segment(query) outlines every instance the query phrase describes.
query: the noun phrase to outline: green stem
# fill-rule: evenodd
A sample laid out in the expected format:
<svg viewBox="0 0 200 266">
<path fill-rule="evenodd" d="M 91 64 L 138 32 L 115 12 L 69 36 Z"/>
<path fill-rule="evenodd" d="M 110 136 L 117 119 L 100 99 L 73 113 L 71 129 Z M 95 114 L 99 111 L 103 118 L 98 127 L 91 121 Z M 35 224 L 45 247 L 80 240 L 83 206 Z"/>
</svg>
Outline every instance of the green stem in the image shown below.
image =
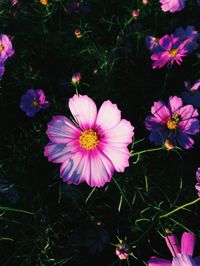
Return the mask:
<svg viewBox="0 0 200 266">
<path fill-rule="evenodd" d="M 123 191 L 116 180 L 115 180 L 114 176 L 112 179 L 118 188 L 122 196 L 130 208 L 131 208 L 131 205 L 128 200 Z"/>
<path fill-rule="evenodd" d="M 194 204 L 199 201 L 200 201 L 200 198 L 198 198 L 190 202 L 180 206 L 173 210 L 165 214 L 160 216 L 159 218 L 161 219 L 165 217 L 167 217 L 176 212 L 180 210 L 185 208 L 186 207 Z"/>
<path fill-rule="evenodd" d="M 162 150 L 165 148 L 162 147 L 157 148 L 149 149 L 138 152 L 135 153 L 131 151 L 131 157 L 140 155 L 141 154 L 151 152 Z"/>
</svg>

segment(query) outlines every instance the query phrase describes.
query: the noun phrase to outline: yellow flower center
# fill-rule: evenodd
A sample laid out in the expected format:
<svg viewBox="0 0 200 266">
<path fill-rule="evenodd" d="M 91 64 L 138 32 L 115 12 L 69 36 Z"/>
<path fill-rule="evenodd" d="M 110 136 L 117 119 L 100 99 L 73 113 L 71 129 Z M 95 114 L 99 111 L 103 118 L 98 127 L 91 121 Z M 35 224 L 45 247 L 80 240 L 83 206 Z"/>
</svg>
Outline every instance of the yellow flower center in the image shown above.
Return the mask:
<svg viewBox="0 0 200 266">
<path fill-rule="evenodd" d="M 178 49 L 170 49 L 172 50 L 168 50 L 170 51 L 168 52 L 170 56 L 174 56 L 178 54 Z"/>
<path fill-rule="evenodd" d="M 33 107 L 37 107 L 39 105 L 37 100 L 33 100 L 32 105 Z"/>
<path fill-rule="evenodd" d="M 4 49 L 4 46 L 2 45 L 0 45 L 0 51 L 1 53 Z"/>
<path fill-rule="evenodd" d="M 99 142 L 99 138 L 97 134 L 93 129 L 91 129 L 83 131 L 79 139 L 80 145 L 81 147 L 86 149 L 87 150 L 91 150 L 95 148 L 98 144 Z"/>
<path fill-rule="evenodd" d="M 173 130 L 177 128 L 178 126 L 179 121 L 180 123 L 181 117 L 180 115 L 175 113 L 176 114 L 173 114 L 172 118 L 169 119 L 166 124 L 168 129 Z"/>
</svg>

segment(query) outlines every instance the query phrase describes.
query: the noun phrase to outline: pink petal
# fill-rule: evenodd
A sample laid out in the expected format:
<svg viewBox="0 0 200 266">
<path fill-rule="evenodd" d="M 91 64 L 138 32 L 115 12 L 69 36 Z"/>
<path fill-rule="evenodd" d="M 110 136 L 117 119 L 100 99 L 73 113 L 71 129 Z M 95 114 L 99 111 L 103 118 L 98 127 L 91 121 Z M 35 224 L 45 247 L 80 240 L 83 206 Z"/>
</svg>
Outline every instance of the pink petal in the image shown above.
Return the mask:
<svg viewBox="0 0 200 266">
<path fill-rule="evenodd" d="M 72 141 L 70 144 L 57 144 L 50 142 L 45 146 L 44 151 L 44 156 L 48 157 L 48 160 L 53 162 L 56 163 L 61 163 L 66 160 L 76 151 L 75 145 Z"/>
<path fill-rule="evenodd" d="M 172 266 L 172 265 L 171 261 L 157 257 L 152 257 L 148 262 L 148 266 Z"/>
<path fill-rule="evenodd" d="M 121 111 L 118 109 L 116 104 L 112 104 L 109 100 L 105 101 L 104 101 L 100 108 L 97 116 L 96 125 L 100 126 L 100 128 L 104 130 L 113 128 L 114 127 L 120 122 L 121 118 Z"/>
<path fill-rule="evenodd" d="M 190 256 L 193 256 L 194 246 L 195 248 L 196 237 L 194 233 L 190 232 L 184 232 L 181 239 L 181 253 L 184 253 Z"/>
<path fill-rule="evenodd" d="M 54 116 L 52 120 L 48 123 L 48 128 L 46 132 L 49 138 L 52 142 L 59 143 L 66 143 L 74 139 L 76 139 L 78 140 L 79 135 L 80 137 L 81 131 L 74 123 L 73 123 L 67 118 L 65 116 L 57 115 L 59 116 Z"/>
<path fill-rule="evenodd" d="M 154 104 L 151 109 L 151 113 L 159 120 L 157 121 L 163 122 L 167 120 L 170 116 L 170 112 L 169 110 L 163 101 L 156 101 L 158 102 L 154 102 Z"/>
<path fill-rule="evenodd" d="M 104 141 L 109 144 L 116 146 L 126 146 L 132 142 L 132 138 L 134 134 L 134 128 L 128 120 L 122 119 L 118 125 L 113 128 L 109 129 L 104 131 Z"/>
<path fill-rule="evenodd" d="M 103 143 L 102 142 L 99 146 L 103 153 L 107 156 L 114 166 L 115 170 L 118 172 L 124 172 L 124 169 L 129 166 L 129 163 L 130 153 L 126 146 L 122 147 L 118 147 L 107 144 L 109 145 L 107 145 Z"/>
<path fill-rule="evenodd" d="M 182 121 L 186 121 L 185 120 L 198 117 L 198 113 L 197 109 L 196 109 L 191 105 L 186 105 L 182 107 L 181 107 L 178 112 L 178 114 L 180 114 L 182 118 Z"/>
<path fill-rule="evenodd" d="M 93 100 L 86 95 L 74 95 L 73 97 L 69 99 L 69 108 L 74 118 L 79 125 L 81 129 L 85 130 L 89 129 L 93 127 L 95 123 L 97 114 L 97 110 L 96 105 Z"/>
<path fill-rule="evenodd" d="M 172 114 L 174 113 L 182 107 L 183 105 L 182 99 L 176 96 L 171 96 L 169 99 L 169 103 L 168 105 L 170 109 Z"/>
<path fill-rule="evenodd" d="M 179 242 L 177 238 L 174 234 L 172 234 L 166 237 L 165 238 L 166 243 L 172 255 L 173 256 L 174 256 L 181 252 L 181 250 Z"/>
<path fill-rule="evenodd" d="M 114 172 L 114 167 L 112 163 L 109 159 L 109 158 L 104 155 L 99 149 L 94 149 L 91 154 L 91 174 L 90 178 L 86 180 L 89 186 L 94 187 L 92 186 L 100 187 L 104 186 L 105 183 L 110 182 L 111 179 Z"/>
<path fill-rule="evenodd" d="M 71 156 L 71 158 L 63 162 L 62 166 L 61 164 L 60 174 L 64 181 L 69 184 L 73 184 L 77 185 L 85 181 L 89 186 L 94 187 L 94 186 L 99 187 L 103 186 L 107 182 L 111 180 L 114 170 L 114 168 L 110 160 L 97 148 L 92 151 L 80 151 L 75 154 Z"/>
</svg>

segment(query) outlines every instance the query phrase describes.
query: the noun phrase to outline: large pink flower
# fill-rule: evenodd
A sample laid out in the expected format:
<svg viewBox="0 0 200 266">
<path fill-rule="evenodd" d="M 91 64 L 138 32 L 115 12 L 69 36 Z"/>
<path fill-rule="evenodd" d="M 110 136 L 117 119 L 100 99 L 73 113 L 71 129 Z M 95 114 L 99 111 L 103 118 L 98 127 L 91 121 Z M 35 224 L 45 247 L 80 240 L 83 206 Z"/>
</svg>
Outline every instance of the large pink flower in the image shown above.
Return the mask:
<svg viewBox="0 0 200 266">
<path fill-rule="evenodd" d="M 181 239 L 181 246 L 176 236 L 172 234 L 165 238 L 166 243 L 173 257 L 172 261 L 170 260 L 163 259 L 158 257 L 153 257 L 149 260 L 148 265 L 149 266 L 200 266 L 200 257 L 192 258 L 195 245 L 195 241 L 196 239 L 195 235 L 191 232 L 184 232 Z"/>
<path fill-rule="evenodd" d="M 69 184 L 78 184 L 85 181 L 91 187 L 95 186 L 100 187 L 111 180 L 114 171 L 123 172 L 125 167 L 129 166 L 129 162 L 130 152 L 126 146 L 132 142 L 133 132 L 134 129 L 127 120 L 121 118 L 121 113 L 116 104 L 112 104 L 109 100 L 104 102 L 97 113 L 97 106 L 92 99 L 85 95 L 75 95 L 69 99 L 69 108 L 75 120 L 76 124 L 71 122 L 69 119 L 64 116 L 54 116 L 48 125 L 47 134 L 50 140 L 50 141 L 45 148 L 44 155 L 48 157 L 48 160 L 57 163 L 62 163 L 60 170 L 61 177 Z"/>
</svg>

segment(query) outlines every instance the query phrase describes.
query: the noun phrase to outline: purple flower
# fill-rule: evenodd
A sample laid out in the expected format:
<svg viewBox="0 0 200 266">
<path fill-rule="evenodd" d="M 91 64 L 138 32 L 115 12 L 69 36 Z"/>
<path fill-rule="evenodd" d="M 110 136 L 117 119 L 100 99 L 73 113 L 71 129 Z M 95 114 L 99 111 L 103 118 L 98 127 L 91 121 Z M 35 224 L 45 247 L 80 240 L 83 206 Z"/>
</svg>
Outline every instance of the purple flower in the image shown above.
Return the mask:
<svg viewBox="0 0 200 266">
<path fill-rule="evenodd" d="M 152 54 L 151 58 L 154 62 L 155 61 L 152 66 L 154 68 L 161 68 L 166 64 L 170 66 L 171 65 L 175 62 L 180 65 L 182 61 L 182 57 L 186 56 L 188 53 L 188 49 L 187 51 L 186 47 L 188 40 L 184 40 L 183 42 L 180 42 L 180 38 L 176 37 L 175 37 L 172 35 L 165 35 L 159 40 L 159 44 L 162 49 L 162 51 L 156 52 L 153 54 Z"/>
<path fill-rule="evenodd" d="M 195 186 L 195 187 L 198 192 L 198 196 L 200 197 L 200 168 L 198 168 L 196 172 L 196 176 L 197 182 Z"/>
<path fill-rule="evenodd" d="M 25 112 L 28 117 L 32 117 L 36 115 L 36 113 L 42 109 L 46 108 L 49 106 L 49 102 L 45 100 L 45 95 L 43 91 L 44 90 L 38 89 L 40 90 L 28 89 L 26 93 L 21 97 L 20 102 L 20 108 Z"/>
<path fill-rule="evenodd" d="M 147 130 L 151 131 L 149 138 L 151 142 L 152 141 L 157 145 L 164 144 L 167 139 L 175 146 L 180 146 L 186 149 L 192 148 L 194 141 L 190 135 L 195 135 L 199 132 L 200 124 L 198 118 L 198 110 L 194 109 L 192 105 L 187 105 L 183 106 L 182 99 L 176 96 L 171 96 L 167 105 L 162 101 L 155 102 L 151 109 L 152 115 L 147 116 L 145 120 L 145 125 Z"/>
<path fill-rule="evenodd" d="M 5 70 L 5 68 L 3 62 L 0 61 L 0 80 L 4 74 Z"/>
<path fill-rule="evenodd" d="M 166 12 L 168 11 L 173 13 L 181 10 L 185 7 L 185 0 L 160 0 L 161 6 L 162 11 Z"/>
<path fill-rule="evenodd" d="M 198 46 L 197 40 L 198 40 L 200 36 L 198 32 L 198 31 L 195 30 L 193 26 L 187 26 L 185 30 L 181 27 L 177 28 L 174 34 L 174 36 L 180 38 L 180 40 L 181 42 L 187 40 L 186 46 L 185 46 L 188 52 L 188 54 L 192 52 L 193 50 L 197 49 L 199 45 Z"/>
<path fill-rule="evenodd" d="M 1 34 L 0 37 L 0 60 L 1 62 L 5 62 L 9 56 L 10 57 L 13 56 L 14 52 L 12 45 L 12 43 L 10 39 L 7 35 L 3 34 Z"/>
<path fill-rule="evenodd" d="M 189 81 L 185 81 L 184 83 L 187 90 L 182 93 L 182 97 L 184 102 L 187 104 L 192 104 L 195 108 L 199 108 L 200 106 L 200 93 L 199 89 L 200 85 L 200 79 L 199 79 L 194 83 L 193 87 Z"/>
<path fill-rule="evenodd" d="M 194 233 L 190 232 L 184 232 L 181 239 L 181 246 L 177 238 L 174 234 L 172 234 L 166 237 L 165 238 L 166 243 L 172 255 L 173 256 L 172 261 L 157 257 L 151 257 L 149 261 L 148 262 L 148 266 L 200 266 L 200 257 L 192 258 L 195 245 L 196 237 Z"/>
</svg>

